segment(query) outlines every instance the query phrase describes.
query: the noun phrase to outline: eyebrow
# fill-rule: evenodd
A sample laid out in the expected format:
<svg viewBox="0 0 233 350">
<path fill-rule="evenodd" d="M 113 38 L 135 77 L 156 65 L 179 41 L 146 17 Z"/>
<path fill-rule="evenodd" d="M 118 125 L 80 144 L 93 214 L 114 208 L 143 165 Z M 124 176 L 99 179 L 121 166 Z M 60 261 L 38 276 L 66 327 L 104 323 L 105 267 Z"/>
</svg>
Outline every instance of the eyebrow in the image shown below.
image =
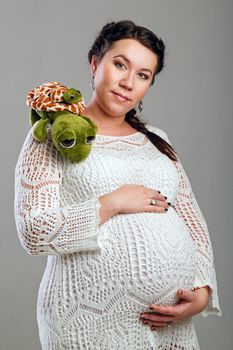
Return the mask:
<svg viewBox="0 0 233 350">
<path fill-rule="evenodd" d="M 126 62 L 130 64 L 130 63 L 129 59 L 125 57 L 125 56 L 121 54 L 121 55 L 114 56 L 113 58 L 118 58 L 119 57 L 123 58 Z M 145 68 L 141 68 L 141 70 L 150 72 L 152 76 L 152 71 L 149 69 Z"/>
</svg>

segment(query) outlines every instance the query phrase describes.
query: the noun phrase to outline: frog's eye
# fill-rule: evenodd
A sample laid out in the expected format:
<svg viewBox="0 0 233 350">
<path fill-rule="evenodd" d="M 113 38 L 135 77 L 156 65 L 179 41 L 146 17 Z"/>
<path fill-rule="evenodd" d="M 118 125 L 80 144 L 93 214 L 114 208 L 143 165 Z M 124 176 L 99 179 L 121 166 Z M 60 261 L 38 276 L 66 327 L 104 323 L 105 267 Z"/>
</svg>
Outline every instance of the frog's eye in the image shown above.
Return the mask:
<svg viewBox="0 0 233 350">
<path fill-rule="evenodd" d="M 66 139 L 62 141 L 61 140 L 60 145 L 64 148 L 72 148 L 76 143 L 76 139 Z"/>
<path fill-rule="evenodd" d="M 81 94 L 80 90 L 76 90 L 78 94 L 80 94 L 81 96 Z"/>
<path fill-rule="evenodd" d="M 95 139 L 95 136 L 87 136 L 85 142 L 87 144 L 92 144 Z"/>
<path fill-rule="evenodd" d="M 70 99 L 74 99 L 75 97 L 76 96 L 72 95 L 71 94 Z"/>
</svg>

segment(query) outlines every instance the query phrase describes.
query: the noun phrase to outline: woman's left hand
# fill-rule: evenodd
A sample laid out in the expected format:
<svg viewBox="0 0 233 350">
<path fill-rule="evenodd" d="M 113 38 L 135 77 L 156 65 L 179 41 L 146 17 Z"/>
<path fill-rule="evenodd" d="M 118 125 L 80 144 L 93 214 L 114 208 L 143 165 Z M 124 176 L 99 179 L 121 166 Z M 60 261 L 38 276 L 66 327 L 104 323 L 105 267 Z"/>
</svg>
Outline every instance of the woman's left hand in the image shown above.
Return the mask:
<svg viewBox="0 0 233 350">
<path fill-rule="evenodd" d="M 141 313 L 140 318 L 144 323 L 151 327 L 152 330 L 158 328 L 163 328 L 168 326 L 169 324 L 178 322 L 184 320 L 193 316 L 199 313 L 207 306 L 209 297 L 209 286 L 204 286 L 193 291 L 187 290 L 178 290 L 177 294 L 180 299 L 179 300 L 178 304 L 171 306 L 163 306 L 155 304 L 151 304 L 149 307 L 152 311 L 148 313 Z"/>
</svg>

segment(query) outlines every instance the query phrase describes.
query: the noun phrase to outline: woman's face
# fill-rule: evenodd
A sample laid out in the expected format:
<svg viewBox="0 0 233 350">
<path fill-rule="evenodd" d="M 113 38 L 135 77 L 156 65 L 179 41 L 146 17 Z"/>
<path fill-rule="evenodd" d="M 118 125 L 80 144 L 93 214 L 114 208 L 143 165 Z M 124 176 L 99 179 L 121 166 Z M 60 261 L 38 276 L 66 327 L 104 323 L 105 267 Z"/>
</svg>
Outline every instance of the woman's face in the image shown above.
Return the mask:
<svg viewBox="0 0 233 350">
<path fill-rule="evenodd" d="M 94 77 L 95 88 L 93 97 L 95 101 L 106 114 L 114 116 L 120 116 L 124 115 L 130 110 L 135 107 L 144 96 L 150 86 L 157 63 L 157 56 L 149 49 L 134 39 L 123 39 L 115 42 L 111 49 L 106 52 L 103 58 L 99 62 L 94 55 L 91 64 Z"/>
</svg>

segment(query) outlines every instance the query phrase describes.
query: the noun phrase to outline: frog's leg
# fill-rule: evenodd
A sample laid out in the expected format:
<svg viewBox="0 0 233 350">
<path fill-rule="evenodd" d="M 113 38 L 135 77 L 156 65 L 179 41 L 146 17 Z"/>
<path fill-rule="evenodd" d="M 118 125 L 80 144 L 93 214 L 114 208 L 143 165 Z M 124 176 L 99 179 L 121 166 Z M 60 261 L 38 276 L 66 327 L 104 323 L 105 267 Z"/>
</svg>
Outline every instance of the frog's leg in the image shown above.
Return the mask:
<svg viewBox="0 0 233 350">
<path fill-rule="evenodd" d="M 49 120 L 50 119 L 42 119 L 38 121 L 37 121 L 33 128 L 33 134 L 36 139 L 41 142 L 45 142 L 47 134 L 47 130 L 46 127 Z"/>
<path fill-rule="evenodd" d="M 33 126 L 37 121 L 41 119 L 41 118 L 38 113 L 37 113 L 35 109 L 31 109 L 30 114 L 29 120 L 30 122 L 30 126 Z"/>
</svg>

